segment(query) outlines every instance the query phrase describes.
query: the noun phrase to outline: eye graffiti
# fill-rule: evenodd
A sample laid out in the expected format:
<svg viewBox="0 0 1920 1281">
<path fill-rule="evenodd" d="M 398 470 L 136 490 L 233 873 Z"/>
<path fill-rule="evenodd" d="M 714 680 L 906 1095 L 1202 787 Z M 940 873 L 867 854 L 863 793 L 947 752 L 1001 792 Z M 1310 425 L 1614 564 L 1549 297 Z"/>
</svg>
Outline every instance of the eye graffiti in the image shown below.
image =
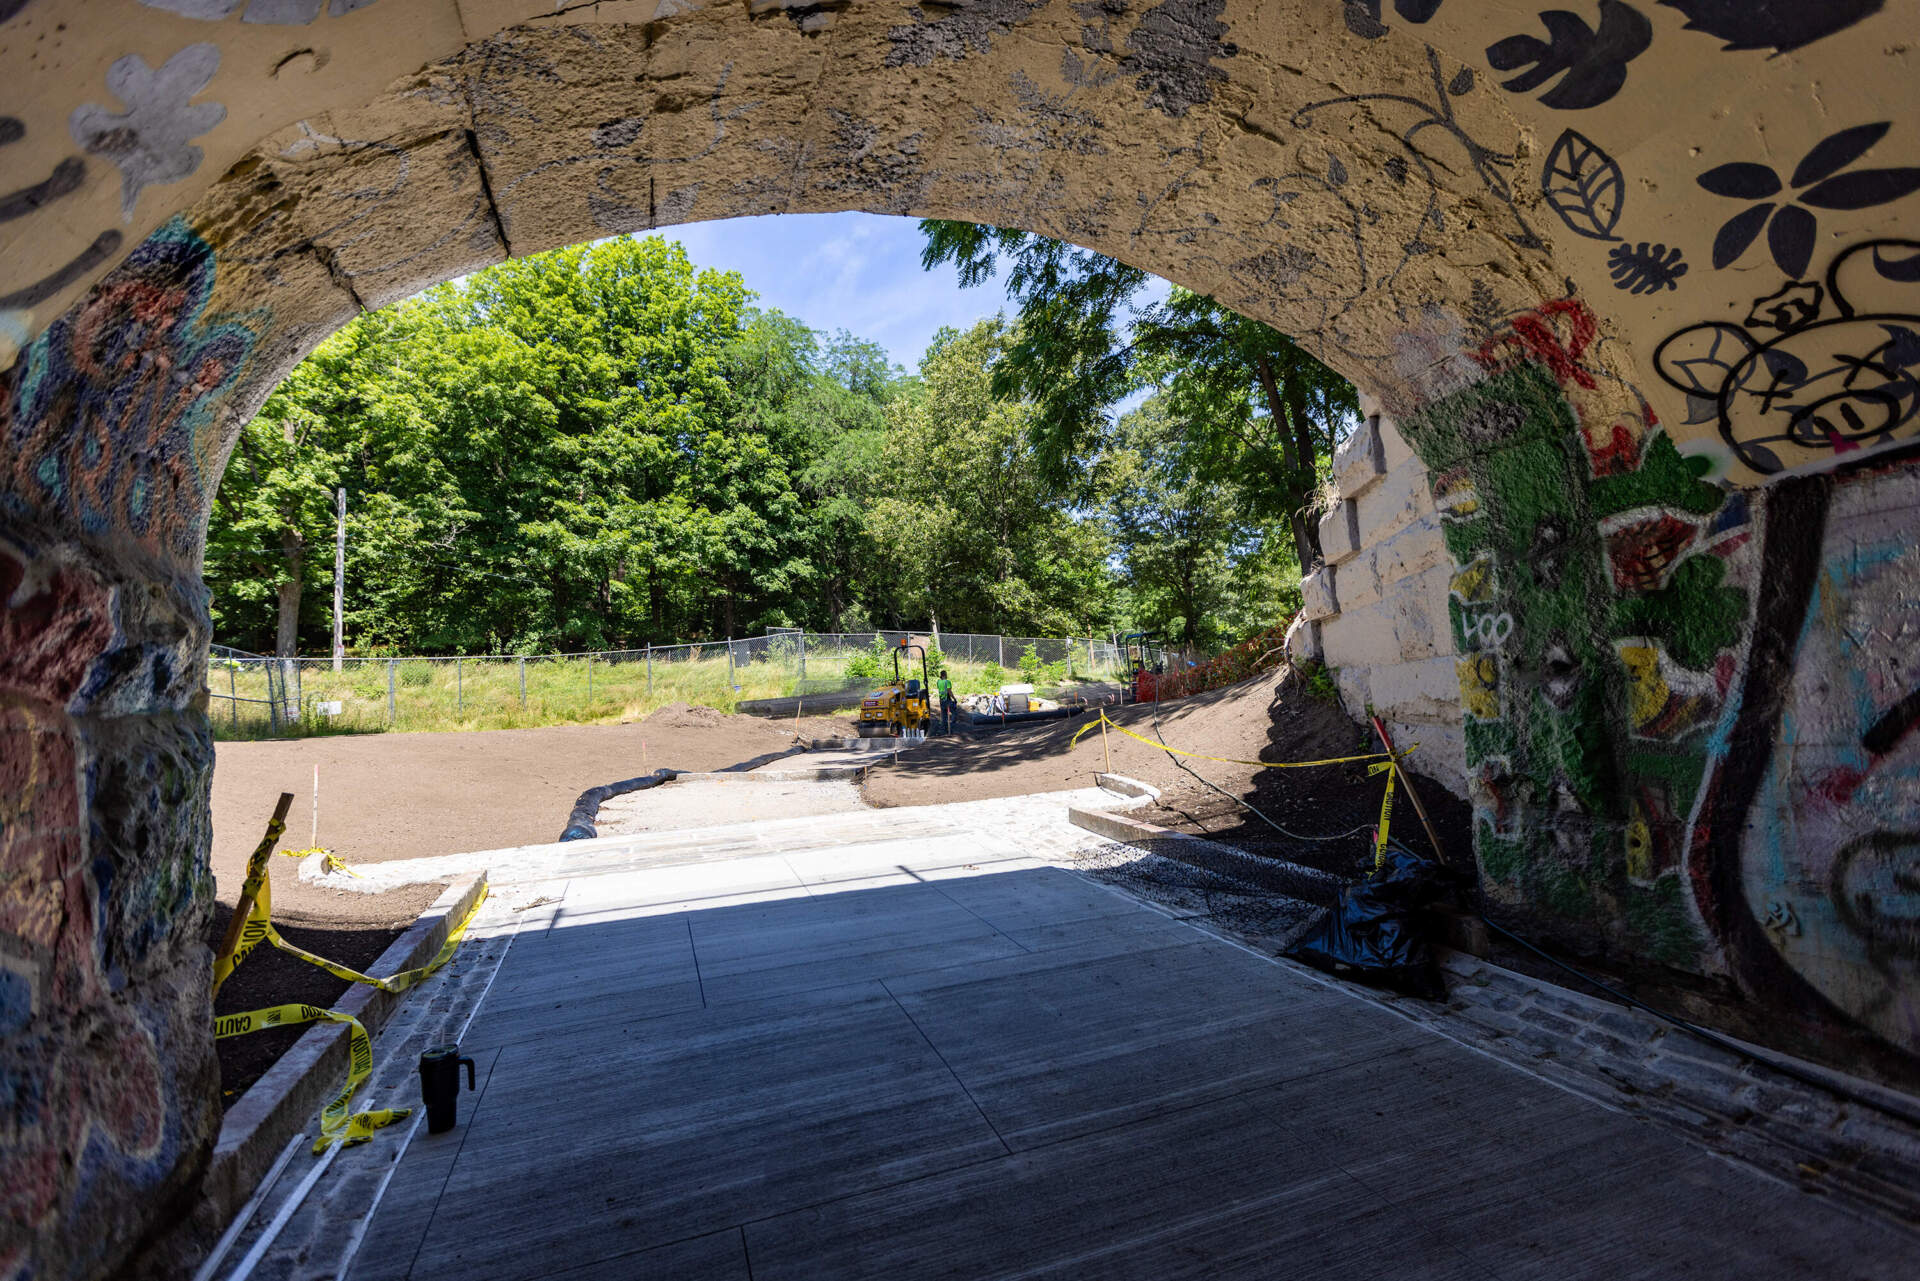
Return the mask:
<svg viewBox="0 0 1920 1281">
<path fill-rule="evenodd" d="M 1612 99 L 1625 84 L 1628 63 L 1650 47 L 1653 27 L 1639 11 L 1620 0 L 1600 0 L 1598 30 L 1568 10 L 1547 10 L 1538 15 L 1549 36 L 1546 41 L 1531 35 L 1513 35 L 1486 48 L 1489 65 L 1502 72 L 1530 68 L 1501 83 L 1503 88 L 1516 93 L 1529 93 L 1564 72 L 1562 80 L 1538 99 L 1543 105 L 1560 111 L 1592 108 Z"/>
<path fill-rule="evenodd" d="M 1687 396 L 1690 423 L 1716 421 L 1721 436 L 1741 462 L 1762 475 L 1833 462 L 1847 455 L 1882 449 L 1914 438 L 1920 422 L 1920 241 L 1885 239 L 1854 245 L 1834 258 L 1822 283 L 1794 281 L 1755 302 L 1743 325 L 1711 321 L 1683 329 L 1665 339 L 1655 351 L 1654 363 L 1662 379 Z"/>
<path fill-rule="evenodd" d="M 1621 243 L 1622 239 L 1615 231 L 1624 210 L 1626 185 L 1619 164 L 1600 146 L 1576 130 L 1564 130 L 1544 162 L 1540 185 L 1547 204 L 1567 229 L 1584 238 Z M 1643 241 L 1633 244 L 1619 243 L 1608 257 L 1609 272 L 1615 287 L 1636 295 L 1677 289 L 1678 281 L 1690 270 L 1680 249 Z"/>
<path fill-rule="evenodd" d="M 1792 51 L 1851 26 L 1882 10 L 1885 0 L 1793 0 L 1768 4 L 1745 0 L 1657 0 L 1660 5 L 1680 10 L 1688 18 L 1685 29 L 1700 31 L 1727 41 L 1725 52 L 1772 48 L 1777 54 Z"/>
<path fill-rule="evenodd" d="M 1733 199 L 1760 201 L 1723 223 L 1714 241 L 1713 260 L 1716 269 L 1728 267 L 1742 256 L 1764 228 L 1770 253 L 1781 271 L 1792 278 L 1805 274 L 1818 232 L 1817 217 L 1806 208 L 1851 211 L 1888 203 L 1920 190 L 1920 168 L 1847 169 L 1876 144 L 1891 128 L 1889 121 L 1844 128 L 1816 143 L 1802 158 L 1785 184 L 1772 167 L 1752 161 L 1724 164 L 1698 175 L 1697 184 L 1711 193 Z"/>
</svg>

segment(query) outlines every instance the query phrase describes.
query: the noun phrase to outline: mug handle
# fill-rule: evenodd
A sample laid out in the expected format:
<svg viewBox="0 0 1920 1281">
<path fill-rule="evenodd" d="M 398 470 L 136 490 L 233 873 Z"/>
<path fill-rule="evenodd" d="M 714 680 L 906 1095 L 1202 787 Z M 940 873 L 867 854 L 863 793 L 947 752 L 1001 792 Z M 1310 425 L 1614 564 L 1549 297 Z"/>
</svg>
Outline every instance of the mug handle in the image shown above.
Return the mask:
<svg viewBox="0 0 1920 1281">
<path fill-rule="evenodd" d="M 475 1087 L 475 1064 L 473 1059 L 469 1057 L 462 1057 L 456 1060 L 456 1067 L 464 1065 L 467 1075 L 469 1092 L 473 1091 Z"/>
</svg>

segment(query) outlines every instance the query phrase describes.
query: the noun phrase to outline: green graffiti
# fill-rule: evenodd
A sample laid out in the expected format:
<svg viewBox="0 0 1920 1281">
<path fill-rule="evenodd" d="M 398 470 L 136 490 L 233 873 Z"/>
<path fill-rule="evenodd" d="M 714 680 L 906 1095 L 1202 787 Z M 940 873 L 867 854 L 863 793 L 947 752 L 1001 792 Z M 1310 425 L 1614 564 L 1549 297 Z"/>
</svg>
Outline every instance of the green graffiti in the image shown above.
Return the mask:
<svg viewBox="0 0 1920 1281">
<path fill-rule="evenodd" d="M 1746 591 L 1727 584 L 1727 564 L 1713 549 L 1737 546 L 1745 531 L 1745 506 L 1702 478 L 1704 463 L 1682 457 L 1663 434 L 1648 439 L 1635 471 L 1593 477 L 1573 408 L 1547 366 L 1523 361 L 1399 424 L 1445 495 L 1445 538 L 1456 569 L 1450 612 L 1461 668 L 1466 758 L 1476 791 L 1476 852 L 1484 878 L 1499 899 L 1604 935 L 1661 964 L 1696 962 L 1704 941 L 1683 884 L 1685 818 L 1705 774 L 1704 741 L 1721 708 L 1731 652 L 1742 640 L 1749 604 Z"/>
</svg>

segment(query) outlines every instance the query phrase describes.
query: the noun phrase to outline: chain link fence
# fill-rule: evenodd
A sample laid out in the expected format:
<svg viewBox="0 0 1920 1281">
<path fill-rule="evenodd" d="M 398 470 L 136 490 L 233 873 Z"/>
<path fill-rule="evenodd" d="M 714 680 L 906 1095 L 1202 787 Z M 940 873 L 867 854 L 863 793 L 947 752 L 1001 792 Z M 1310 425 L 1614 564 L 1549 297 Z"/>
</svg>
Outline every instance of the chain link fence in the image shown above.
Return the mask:
<svg viewBox="0 0 1920 1281">
<path fill-rule="evenodd" d="M 514 728 L 576 721 L 679 702 L 730 710 L 741 701 L 839 692 L 892 676 L 890 650 L 904 640 L 934 648 L 962 692 L 1022 678 L 1022 664 L 1042 681 L 1121 679 L 1127 655 L 1114 638 L 1051 638 L 897 631 L 830 633 L 771 628 L 766 635 L 730 640 L 568 654 L 330 658 L 276 658 L 213 645 L 208 662 L 209 713 L 218 735 L 235 738 L 402 729 Z M 1170 661 L 1156 649 L 1154 661 Z"/>
</svg>

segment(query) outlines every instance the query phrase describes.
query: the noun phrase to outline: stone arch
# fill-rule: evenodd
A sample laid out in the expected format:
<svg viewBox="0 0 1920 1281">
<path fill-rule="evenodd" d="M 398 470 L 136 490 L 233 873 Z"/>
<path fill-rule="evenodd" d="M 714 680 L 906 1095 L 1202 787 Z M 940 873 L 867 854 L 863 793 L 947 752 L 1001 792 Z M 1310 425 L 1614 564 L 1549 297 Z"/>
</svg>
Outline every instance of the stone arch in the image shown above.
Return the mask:
<svg viewBox="0 0 1920 1281">
<path fill-rule="evenodd" d="M 215 1122 L 203 950 L 208 739 L 199 666 L 208 639 L 198 561 L 206 510 L 234 434 L 291 363 L 354 313 L 505 256 L 622 232 L 750 213 L 859 209 L 1014 224 L 1101 250 L 1204 292 L 1303 340 L 1367 391 L 1430 467 L 1446 533 L 1482 869 L 1496 903 L 1574 946 L 1651 959 L 1740 993 L 1747 1030 L 1910 1074 L 1920 1038 L 1907 842 L 1920 776 L 1909 691 L 1919 680 L 1895 627 L 1920 578 L 1898 535 L 1920 498 L 1908 460 L 1920 426 L 1920 245 L 1903 236 L 1920 183 L 1907 0 L 1748 8 L 1681 0 L 1594 0 L 1532 18 L 1455 0 L 982 0 L 920 7 L 841 0 L 422 0 L 20 0 L 0 4 L 0 154 L 32 182 L 0 195 L 0 819 L 7 1065 L 47 1102 L 0 1159 L 29 1235 L 0 1247 L 0 1273 L 107 1270 L 192 1176 Z M 1777 757 L 1805 787 L 1787 795 L 1758 770 Z M 1836 661 L 1857 675 L 1836 695 L 1817 668 Z"/>
</svg>

